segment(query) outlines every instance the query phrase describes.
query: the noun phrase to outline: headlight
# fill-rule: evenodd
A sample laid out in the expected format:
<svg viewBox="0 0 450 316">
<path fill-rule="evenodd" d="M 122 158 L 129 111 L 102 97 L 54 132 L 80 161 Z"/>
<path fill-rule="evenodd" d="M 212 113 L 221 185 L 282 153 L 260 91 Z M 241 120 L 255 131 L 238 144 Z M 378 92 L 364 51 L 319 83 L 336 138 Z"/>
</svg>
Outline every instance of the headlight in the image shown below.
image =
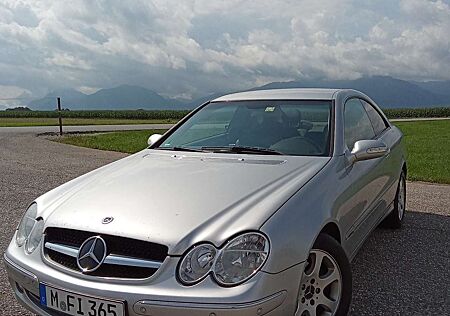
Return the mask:
<svg viewBox="0 0 450 316">
<path fill-rule="evenodd" d="M 29 206 L 22 219 L 18 227 L 16 238 L 17 245 L 20 247 L 24 245 L 30 234 L 36 222 L 37 210 L 37 205 L 38 204 L 34 203 Z"/>
<path fill-rule="evenodd" d="M 25 249 L 28 254 L 31 254 L 36 248 L 39 244 L 42 237 L 44 226 L 44 222 L 42 219 L 36 220 L 37 214 L 37 205 L 38 204 L 34 203 L 29 206 L 22 219 L 18 227 L 16 237 L 16 242 L 19 247 L 23 246 L 25 243 Z"/>
<path fill-rule="evenodd" d="M 269 252 L 269 241 L 265 236 L 259 233 L 253 232 L 243 234 L 231 240 L 223 249 L 217 250 L 213 245 L 207 244 L 202 244 L 195 247 L 188 252 L 182 260 L 178 270 L 179 279 L 185 284 L 190 285 L 200 281 L 211 272 L 218 284 L 225 286 L 231 286 L 239 284 L 246 281 L 259 271 L 266 260 Z"/>
<path fill-rule="evenodd" d="M 235 238 L 228 243 L 225 248 L 221 250 L 215 264 L 214 271 L 214 275 L 216 280 L 219 284 L 227 286 L 236 285 L 250 279 L 253 275 L 257 273 L 267 259 L 269 251 L 269 243 L 267 239 L 264 235 L 257 233 L 246 233 Z"/>
<path fill-rule="evenodd" d="M 209 244 L 205 244 L 196 246 L 184 256 L 184 257 L 179 268 L 179 277 L 182 282 L 187 284 L 191 284 L 195 283 L 199 281 L 209 273 L 213 265 L 216 254 L 216 250 L 214 246 Z"/>
<path fill-rule="evenodd" d="M 40 220 L 36 221 L 36 222 L 27 240 L 25 245 L 25 249 L 28 254 L 30 254 L 36 249 L 39 244 L 43 234 L 44 222 L 41 218 Z"/>
</svg>

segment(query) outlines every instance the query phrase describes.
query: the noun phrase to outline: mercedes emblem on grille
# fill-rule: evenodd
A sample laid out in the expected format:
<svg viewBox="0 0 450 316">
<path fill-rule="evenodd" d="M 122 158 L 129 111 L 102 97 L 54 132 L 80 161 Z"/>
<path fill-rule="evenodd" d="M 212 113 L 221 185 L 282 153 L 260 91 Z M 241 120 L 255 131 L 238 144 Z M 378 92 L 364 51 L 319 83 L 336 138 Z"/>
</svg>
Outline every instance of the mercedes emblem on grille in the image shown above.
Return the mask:
<svg viewBox="0 0 450 316">
<path fill-rule="evenodd" d="M 80 269 L 84 273 L 92 272 L 98 269 L 104 261 L 106 257 L 107 253 L 107 248 L 104 239 L 99 236 L 92 236 L 84 241 L 79 250 L 77 258 L 77 264 Z"/>
<path fill-rule="evenodd" d="M 114 219 L 114 217 L 106 217 L 102 219 L 102 224 L 107 224 L 111 223 Z"/>
</svg>

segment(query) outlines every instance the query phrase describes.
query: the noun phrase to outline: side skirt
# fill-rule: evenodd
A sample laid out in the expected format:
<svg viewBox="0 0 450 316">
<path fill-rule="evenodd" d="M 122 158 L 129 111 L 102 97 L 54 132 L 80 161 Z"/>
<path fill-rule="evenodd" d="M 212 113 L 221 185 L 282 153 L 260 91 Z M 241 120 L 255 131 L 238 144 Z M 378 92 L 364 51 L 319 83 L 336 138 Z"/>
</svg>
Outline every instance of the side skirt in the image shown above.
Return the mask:
<svg viewBox="0 0 450 316">
<path fill-rule="evenodd" d="M 362 238 L 360 243 L 356 246 L 354 250 L 349 257 L 349 261 L 352 262 L 354 258 L 369 236 L 379 225 L 394 209 L 394 201 L 392 201 L 386 209 L 386 210 L 383 215 L 378 220 L 370 230 L 368 230 L 368 233 Z"/>
</svg>

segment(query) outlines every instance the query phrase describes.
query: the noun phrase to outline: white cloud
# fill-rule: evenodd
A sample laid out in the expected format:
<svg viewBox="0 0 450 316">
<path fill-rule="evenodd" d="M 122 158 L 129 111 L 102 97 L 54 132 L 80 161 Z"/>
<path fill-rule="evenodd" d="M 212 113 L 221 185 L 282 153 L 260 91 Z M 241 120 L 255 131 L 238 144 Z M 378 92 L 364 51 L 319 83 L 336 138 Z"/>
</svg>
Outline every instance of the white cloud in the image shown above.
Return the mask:
<svg viewBox="0 0 450 316">
<path fill-rule="evenodd" d="M 0 109 L 4 109 L 10 107 L 21 106 L 26 104 L 29 99 L 31 95 L 30 91 L 17 86 L 5 85 L 0 85 Z"/>
<path fill-rule="evenodd" d="M 80 86 L 75 89 L 85 94 L 92 94 L 100 90 L 102 88 L 96 87 Z"/>
<path fill-rule="evenodd" d="M 54 66 L 59 67 L 64 67 L 77 69 L 82 70 L 90 70 L 91 68 L 90 64 L 86 61 L 76 56 L 67 53 L 63 53 L 57 52 L 50 58 L 46 58 L 45 60 L 46 64 L 50 67 Z"/>
<path fill-rule="evenodd" d="M 57 1 L 51 0 L 33 1 L 1 0 L 0 9 L 0 84 L 20 87 L 38 94 L 50 89 L 65 87 L 106 87 L 126 83 L 142 85 L 165 95 L 193 96 L 231 89 L 241 89 L 275 80 L 286 80 L 306 78 L 325 78 L 336 79 L 355 78 L 366 75 L 390 75 L 401 78 L 421 80 L 432 79 L 450 79 L 450 9 L 448 1 L 404 0 L 397 2 L 382 0 L 375 2 L 367 0 L 285 0 L 281 1 L 205 0 L 177 1 L 173 0 L 133 1 Z"/>
</svg>

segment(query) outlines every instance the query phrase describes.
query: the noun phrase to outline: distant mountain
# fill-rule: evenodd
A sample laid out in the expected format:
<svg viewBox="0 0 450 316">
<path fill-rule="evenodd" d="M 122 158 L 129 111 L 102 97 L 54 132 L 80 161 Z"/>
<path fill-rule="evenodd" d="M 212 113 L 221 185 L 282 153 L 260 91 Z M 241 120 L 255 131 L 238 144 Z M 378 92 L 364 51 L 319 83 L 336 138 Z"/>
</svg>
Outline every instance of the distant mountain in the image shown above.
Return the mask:
<svg viewBox="0 0 450 316">
<path fill-rule="evenodd" d="M 84 94 L 76 90 L 72 89 L 63 89 L 59 90 L 56 90 L 49 93 L 44 97 L 40 99 L 33 100 L 28 103 L 28 107 L 34 110 L 52 110 L 57 108 L 57 102 L 56 98 L 61 96 L 62 103 L 62 107 L 65 108 L 75 109 L 78 106 L 83 103 L 87 95 Z"/>
<path fill-rule="evenodd" d="M 273 82 L 250 90 L 289 88 L 349 88 L 359 90 L 365 93 L 377 102 L 383 108 L 450 106 L 450 81 L 440 81 L 416 82 L 397 79 L 387 76 L 374 76 L 351 80 L 335 80 L 331 81 L 319 80 L 308 80 L 284 82 Z M 51 110 L 56 108 L 56 97 L 60 96 L 62 100 L 62 107 L 77 110 L 99 109 L 103 110 L 136 109 L 192 109 L 209 100 L 214 99 L 226 93 L 215 93 L 190 101 L 182 101 L 163 97 L 155 92 L 142 87 L 127 85 L 123 85 L 113 88 L 100 90 L 92 94 L 88 95 L 72 89 L 53 91 L 43 98 L 29 102 L 28 106 L 34 110 Z"/>
<path fill-rule="evenodd" d="M 321 88 L 346 88 L 358 90 L 366 94 L 370 97 L 382 107 L 387 108 L 412 107 L 423 107 L 450 106 L 450 82 L 438 81 L 440 82 L 410 82 L 386 76 L 376 76 L 372 77 L 364 77 L 359 79 L 353 80 L 319 81 L 303 81 L 275 82 L 259 87 L 252 89 L 253 90 L 288 88 L 310 88 L 314 87 Z"/>
<path fill-rule="evenodd" d="M 383 108 L 397 108 L 404 107 L 408 108 L 423 107 L 450 106 L 450 81 L 411 82 L 394 78 L 387 76 L 374 76 L 372 77 L 365 77 L 354 80 L 333 80 L 329 81 L 321 80 L 309 80 L 282 82 L 274 82 L 258 87 L 253 88 L 245 91 L 269 89 L 296 88 L 342 88 L 355 89 L 364 92 Z M 188 108 L 192 108 L 226 93 L 216 93 L 208 96 L 197 99 L 187 104 Z"/>
<path fill-rule="evenodd" d="M 97 108 L 100 109 L 140 109 L 138 108 L 147 109 L 158 109 L 175 108 L 179 105 L 178 101 L 167 99 L 152 91 L 141 87 L 128 85 L 123 85 L 121 86 L 109 89 L 102 89 L 93 94 L 89 95 L 86 101 L 86 105 L 91 109 Z"/>
<path fill-rule="evenodd" d="M 217 98 L 228 93 L 220 92 L 216 93 L 210 94 L 209 95 L 195 99 L 193 101 L 186 103 L 186 108 L 189 109 L 193 109 L 201 105 L 206 102 Z M 231 93 L 233 92 L 228 92 Z"/>
<path fill-rule="evenodd" d="M 113 110 L 136 109 L 172 109 L 185 108 L 179 101 L 162 97 L 158 94 L 152 91 L 142 87 L 127 85 L 122 85 L 117 87 L 108 89 L 102 89 L 92 94 L 85 94 L 73 89 L 60 90 L 54 91 L 48 94 L 43 98 L 32 101 L 27 105 L 34 110 L 50 110 L 56 108 L 56 97 L 61 97 L 61 103 L 63 108 L 68 108 L 72 110 Z"/>
<path fill-rule="evenodd" d="M 429 81 L 425 82 L 412 82 L 422 88 L 438 95 L 449 96 L 450 96 L 450 81 Z"/>
</svg>

